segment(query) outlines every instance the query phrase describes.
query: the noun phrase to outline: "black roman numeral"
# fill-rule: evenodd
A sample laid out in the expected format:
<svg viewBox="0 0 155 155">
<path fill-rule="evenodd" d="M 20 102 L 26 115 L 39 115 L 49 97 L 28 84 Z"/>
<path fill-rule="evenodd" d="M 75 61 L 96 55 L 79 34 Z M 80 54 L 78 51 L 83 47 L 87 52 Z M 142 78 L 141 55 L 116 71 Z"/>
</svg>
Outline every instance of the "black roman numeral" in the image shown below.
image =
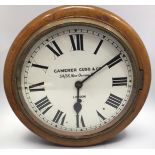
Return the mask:
<svg viewBox="0 0 155 155">
<path fill-rule="evenodd" d="M 123 99 L 119 97 L 112 94 L 111 93 L 108 99 L 105 103 L 115 108 L 118 108 L 121 103 Z"/>
<path fill-rule="evenodd" d="M 41 83 L 34 84 L 29 86 L 29 88 L 30 92 L 43 91 L 45 91 L 45 88 L 41 86 L 45 85 L 44 84 L 44 82 L 39 82 Z"/>
<path fill-rule="evenodd" d="M 56 55 L 58 57 L 64 53 L 61 50 L 58 45 L 55 41 L 52 41 L 51 45 L 48 44 L 48 45 L 45 46 L 53 52 L 54 55 Z M 54 48 L 52 47 L 53 44 Z M 55 49 L 54 49 L 55 48 Z"/>
<path fill-rule="evenodd" d="M 53 122 L 58 123 L 60 119 L 60 124 L 63 125 L 65 120 L 66 114 L 63 113 L 65 112 L 63 112 L 59 110 L 58 110 L 55 115 L 53 119 Z"/>
<path fill-rule="evenodd" d="M 100 113 L 96 110 L 98 116 L 103 120 L 107 119 Z"/>
<path fill-rule="evenodd" d="M 69 35 L 71 42 L 73 50 L 74 51 L 78 50 L 82 50 L 83 51 L 84 50 L 83 43 L 83 34 L 76 34 L 74 35 Z"/>
<path fill-rule="evenodd" d="M 95 50 L 94 54 L 97 54 L 99 50 L 99 49 L 101 46 L 103 42 L 103 40 L 100 40 L 100 41 L 96 49 Z"/>
<path fill-rule="evenodd" d="M 51 103 L 47 97 L 48 96 L 45 97 L 41 99 L 35 103 L 36 107 L 40 110 L 44 109 L 45 110 L 41 113 L 44 114 L 52 107 Z"/>
<path fill-rule="evenodd" d="M 112 78 L 112 86 L 127 86 L 127 77 L 118 77 L 116 78 Z"/>
<path fill-rule="evenodd" d="M 49 66 L 45 66 L 36 64 L 32 64 L 32 67 L 34 67 L 42 69 L 46 69 L 47 71 L 48 67 Z"/>
<path fill-rule="evenodd" d="M 76 127 L 79 128 L 80 126 L 85 127 L 85 125 L 84 121 L 83 116 L 76 115 Z"/>
<path fill-rule="evenodd" d="M 118 63 L 122 61 L 122 57 L 121 59 L 120 54 L 119 54 L 116 56 L 107 63 L 107 66 L 110 68 L 117 64 Z"/>
</svg>

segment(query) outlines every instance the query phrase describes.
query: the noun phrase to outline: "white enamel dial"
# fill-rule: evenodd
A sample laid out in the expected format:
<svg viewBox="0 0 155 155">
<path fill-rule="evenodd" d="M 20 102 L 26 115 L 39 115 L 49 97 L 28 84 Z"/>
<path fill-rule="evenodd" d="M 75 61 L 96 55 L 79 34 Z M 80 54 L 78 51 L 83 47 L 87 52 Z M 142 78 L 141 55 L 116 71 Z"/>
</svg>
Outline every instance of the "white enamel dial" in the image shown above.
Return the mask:
<svg viewBox="0 0 155 155">
<path fill-rule="evenodd" d="M 117 118 L 127 105 L 133 88 L 133 69 L 129 57 L 120 42 L 108 32 L 89 26 L 83 26 L 76 24 L 76 26 L 65 26 L 54 30 L 44 36 L 37 41 L 35 43 L 26 56 L 21 72 L 21 89 L 22 95 L 25 101 L 24 103 L 40 122 L 48 126 L 59 130 L 77 132 L 84 132 L 93 130 L 105 126 Z M 97 70 L 105 64 L 105 66 L 86 81 L 84 82 L 82 87 L 79 92 L 79 99 L 81 99 L 79 113 L 75 110 L 74 106 L 77 101 L 77 90 L 75 86 L 75 81 L 81 81 Z"/>
</svg>

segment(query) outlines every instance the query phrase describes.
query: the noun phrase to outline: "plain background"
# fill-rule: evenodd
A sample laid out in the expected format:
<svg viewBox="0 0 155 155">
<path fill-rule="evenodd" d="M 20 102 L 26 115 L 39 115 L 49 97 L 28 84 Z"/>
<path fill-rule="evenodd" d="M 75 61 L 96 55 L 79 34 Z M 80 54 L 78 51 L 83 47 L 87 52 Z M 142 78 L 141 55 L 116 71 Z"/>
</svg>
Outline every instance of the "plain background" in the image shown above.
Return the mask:
<svg viewBox="0 0 155 155">
<path fill-rule="evenodd" d="M 154 93 L 155 91 L 155 82 L 153 81 L 155 70 L 155 29 L 155 20 L 152 19 L 155 17 L 155 6 L 100 6 L 115 13 L 121 17 L 129 23 L 137 32 L 140 36 L 144 43 L 147 49 L 150 58 L 152 70 L 152 81 L 149 95 L 146 101 L 145 105 L 139 114 L 133 122 L 123 131 L 119 134 L 111 141 L 95 146 L 88 148 L 155 148 L 155 109 L 155 103 L 154 105 L 155 97 Z M 46 142 L 39 137 L 35 135 L 26 128 L 18 119 L 13 112 L 8 103 L 5 94 L 3 86 L 3 71 L 5 59 L 9 48 L 11 44 L 17 35 L 24 26 L 34 18 L 40 14 L 57 6 L 0 6 L 0 62 L 0 124 L 0 148 L 65 148 Z"/>
</svg>

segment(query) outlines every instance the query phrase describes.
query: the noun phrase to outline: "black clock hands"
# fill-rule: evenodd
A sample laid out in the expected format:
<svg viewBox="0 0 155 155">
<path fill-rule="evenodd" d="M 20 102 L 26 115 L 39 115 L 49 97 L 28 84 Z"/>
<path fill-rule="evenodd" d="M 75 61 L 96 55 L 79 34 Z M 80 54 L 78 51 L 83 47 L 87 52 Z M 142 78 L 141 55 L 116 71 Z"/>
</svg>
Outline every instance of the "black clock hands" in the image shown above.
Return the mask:
<svg viewBox="0 0 155 155">
<path fill-rule="evenodd" d="M 77 114 L 78 116 L 78 114 L 82 108 L 81 102 L 83 101 L 80 99 L 79 98 L 79 93 L 81 86 L 82 88 L 82 83 L 79 81 L 78 80 L 75 84 L 75 86 L 77 90 L 77 101 L 74 105 L 74 109 Z"/>
<path fill-rule="evenodd" d="M 84 79 L 81 81 L 80 82 L 82 86 L 83 84 L 83 83 L 89 79 L 95 74 L 105 67 L 106 66 L 108 65 L 109 67 L 110 68 L 117 63 L 123 59 L 120 58 L 120 54 L 119 54 L 113 58 L 105 64 L 100 67 L 98 68 L 100 69 L 98 69 L 92 73 Z"/>
<path fill-rule="evenodd" d="M 75 83 L 75 87 L 77 88 L 81 88 L 82 87 L 84 82 L 91 78 L 91 77 L 102 69 L 106 66 L 108 66 L 110 68 L 114 65 L 123 60 L 121 58 L 119 53 L 118 55 L 113 58 L 109 61 L 100 67 L 95 71 L 88 76 L 84 79 L 82 81 L 78 81 Z"/>
<path fill-rule="evenodd" d="M 77 90 L 77 101 L 74 105 L 74 109 L 77 114 L 77 117 L 82 108 L 82 103 L 81 105 L 82 100 L 80 99 L 79 98 L 79 94 L 80 90 L 82 87 L 84 82 L 88 80 L 89 79 L 98 72 L 106 66 L 108 66 L 110 68 L 114 65 L 123 60 L 121 59 L 120 55 L 119 53 L 118 55 L 113 58 L 109 61 L 100 67 L 95 71 L 88 76 L 84 79 L 81 81 L 76 81 L 75 86 Z"/>
<path fill-rule="evenodd" d="M 82 103 L 81 105 L 82 100 L 80 99 L 79 98 L 79 93 L 81 86 L 82 88 L 82 83 L 79 81 L 78 80 L 75 84 L 75 86 L 77 90 L 77 102 L 73 105 L 75 106 L 73 106 L 76 113 L 76 126 L 79 127 L 79 112 L 80 112 L 82 108 Z"/>
</svg>

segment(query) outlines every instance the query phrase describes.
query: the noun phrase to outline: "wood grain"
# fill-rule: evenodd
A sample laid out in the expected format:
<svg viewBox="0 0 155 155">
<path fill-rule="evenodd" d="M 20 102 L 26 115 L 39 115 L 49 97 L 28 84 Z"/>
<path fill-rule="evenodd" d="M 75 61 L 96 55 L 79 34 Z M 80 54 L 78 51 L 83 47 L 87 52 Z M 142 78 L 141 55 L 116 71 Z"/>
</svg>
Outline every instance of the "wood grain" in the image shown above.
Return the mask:
<svg viewBox="0 0 155 155">
<path fill-rule="evenodd" d="M 85 146 L 94 145 L 110 139 L 112 138 L 127 126 L 137 115 L 141 109 L 146 99 L 149 90 L 151 79 L 151 73 L 150 64 L 147 52 L 141 40 L 138 35 L 133 29 L 132 27 L 128 25 L 125 21 L 116 15 L 106 10 L 93 6 L 63 6 L 48 11 L 42 14 L 29 23 L 19 34 L 16 38 L 11 47 L 7 56 L 5 64 L 4 73 L 4 85 L 7 98 L 13 110 L 19 119 L 32 131 L 43 138 L 51 142 L 62 145 L 69 146 Z M 22 48 L 32 35 L 46 25 L 50 23 L 54 23 L 58 21 L 62 21 L 70 18 L 81 18 L 99 22 L 103 23 L 117 30 L 127 41 L 133 50 L 135 54 L 138 63 L 139 69 L 143 71 L 143 79 L 142 83 L 143 87 L 139 92 L 129 113 L 127 113 L 125 117 L 115 125 L 107 130 L 86 138 L 82 138 L 78 139 L 62 137 L 57 134 L 43 130 L 28 117 L 23 111 L 20 105 L 17 101 L 15 96 L 14 87 L 15 79 L 13 79 L 14 67 L 17 58 L 20 53 Z"/>
</svg>

